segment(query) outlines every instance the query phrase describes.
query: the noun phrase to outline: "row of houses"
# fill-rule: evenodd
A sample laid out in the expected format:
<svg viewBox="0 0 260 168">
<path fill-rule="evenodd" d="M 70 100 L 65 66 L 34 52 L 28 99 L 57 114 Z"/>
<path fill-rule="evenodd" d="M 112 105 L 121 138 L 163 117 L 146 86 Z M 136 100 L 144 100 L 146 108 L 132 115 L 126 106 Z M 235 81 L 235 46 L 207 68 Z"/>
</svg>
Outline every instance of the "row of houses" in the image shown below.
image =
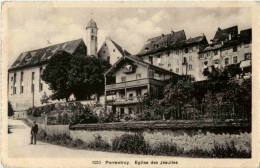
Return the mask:
<svg viewBox="0 0 260 168">
<path fill-rule="evenodd" d="M 238 34 L 238 27 L 234 26 L 223 30 L 219 28 L 209 44 L 205 35 L 187 39 L 184 30 L 176 32 L 172 32 L 169 34 L 159 36 L 148 39 L 146 43 L 138 54 L 134 56 L 130 55 L 126 55 L 117 61 L 105 74 L 105 79 L 108 76 L 114 76 L 115 79 L 113 83 L 105 83 L 105 100 L 106 104 L 112 106 L 113 111 L 117 113 L 121 118 L 126 114 L 131 116 L 133 112 L 133 105 L 139 104 L 147 94 L 154 94 L 158 96 L 163 93 L 163 89 L 169 79 L 173 79 L 178 80 L 184 76 L 188 76 L 194 81 L 201 81 L 207 78 L 203 75 L 205 71 L 211 71 L 215 68 L 222 69 L 228 68 L 231 66 L 237 66 L 242 69 L 242 73 L 238 75 L 238 78 L 242 78 L 246 73 L 250 78 L 251 74 L 251 57 L 252 29 L 242 30 Z"/>
<path fill-rule="evenodd" d="M 243 69 L 251 66 L 251 59 L 252 29 L 241 30 L 238 34 L 238 26 L 228 28 L 224 29 L 222 31 L 219 27 L 213 39 L 209 43 L 205 35 L 187 39 L 184 30 L 176 32 L 172 32 L 169 34 L 159 36 L 148 39 L 146 43 L 141 50 L 137 55 L 144 60 L 144 61 L 168 70 L 180 75 L 189 75 L 193 81 L 199 81 L 207 79 L 202 72 L 208 69 L 211 70 L 212 66 L 222 69 L 233 64 L 240 66 L 240 64 Z"/>
<path fill-rule="evenodd" d="M 250 75 L 251 71 L 251 55 L 252 33 L 252 29 L 242 30 L 238 34 L 238 27 L 236 26 L 222 30 L 219 28 L 210 43 L 204 34 L 200 36 L 192 38 L 186 38 L 185 31 L 183 30 L 162 35 L 148 39 L 146 43 L 138 54 L 132 55 L 122 47 L 110 38 L 106 39 L 99 50 L 97 52 L 97 37 L 98 29 L 95 22 L 91 20 L 86 28 L 87 32 L 87 40 L 81 39 L 67 42 L 39 49 L 21 53 L 8 71 L 8 98 L 12 103 L 16 111 L 26 110 L 30 107 L 42 106 L 41 99 L 44 94 L 51 95 L 52 93 L 47 84 L 41 80 L 41 74 L 48 63 L 48 60 L 54 55 L 56 51 L 63 50 L 73 55 L 78 54 L 89 56 L 95 56 L 108 61 L 112 66 L 105 74 L 105 78 L 113 76 L 114 81 L 105 83 L 104 104 L 111 105 L 113 110 L 121 114 L 131 114 L 131 106 L 141 101 L 144 96 L 151 93 L 160 95 L 168 80 L 174 78 L 178 80 L 184 76 L 189 77 L 194 81 L 199 81 L 207 79 L 202 73 L 206 70 L 210 71 L 214 68 L 224 68 L 233 65 L 241 67 L 245 73 Z"/>
</svg>

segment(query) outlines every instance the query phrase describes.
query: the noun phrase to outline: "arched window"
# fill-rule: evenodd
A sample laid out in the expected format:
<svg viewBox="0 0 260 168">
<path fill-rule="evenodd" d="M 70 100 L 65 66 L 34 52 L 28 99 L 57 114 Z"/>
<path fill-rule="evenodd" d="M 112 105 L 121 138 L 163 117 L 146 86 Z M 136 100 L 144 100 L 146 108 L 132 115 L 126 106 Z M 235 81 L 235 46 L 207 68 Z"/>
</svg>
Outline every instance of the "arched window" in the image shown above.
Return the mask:
<svg viewBox="0 0 260 168">
<path fill-rule="evenodd" d="M 92 40 L 94 40 L 94 36 L 92 34 L 91 39 Z"/>
</svg>

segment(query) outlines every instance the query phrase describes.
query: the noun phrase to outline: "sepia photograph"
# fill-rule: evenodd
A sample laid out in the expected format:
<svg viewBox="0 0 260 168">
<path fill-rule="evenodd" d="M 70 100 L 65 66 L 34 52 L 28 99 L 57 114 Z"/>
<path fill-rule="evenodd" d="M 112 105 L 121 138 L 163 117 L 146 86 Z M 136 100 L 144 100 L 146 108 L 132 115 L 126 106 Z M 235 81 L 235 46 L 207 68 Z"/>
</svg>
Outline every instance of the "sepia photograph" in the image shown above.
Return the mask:
<svg viewBox="0 0 260 168">
<path fill-rule="evenodd" d="M 127 4 L 118 2 L 105 3 L 99 2 L 75 3 L 27 2 L 12 2 L 2 4 L 2 38 L 2 59 L 2 92 L 4 96 L 2 103 L 2 136 L 4 131 L 6 142 L 1 144 L 6 155 L 2 161 L 4 167 L 52 167 L 48 160 L 62 159 L 52 164 L 58 167 L 73 159 L 89 159 L 88 165 L 78 161 L 73 167 L 179 167 L 185 163 L 187 168 L 189 160 L 212 159 L 233 165 L 236 160 L 244 162 L 237 167 L 260 166 L 256 148 L 253 155 L 253 146 L 259 146 L 259 133 L 253 123 L 259 123 L 257 110 L 253 109 L 253 96 L 254 90 L 252 84 L 259 75 L 254 72 L 252 66 L 253 56 L 259 57 L 259 53 L 253 51 L 254 45 L 253 34 L 259 29 L 254 29 L 253 5 L 260 7 L 258 3 L 246 5 L 228 5 L 222 8 L 221 4 L 208 6 L 176 5 L 172 3 L 162 5 L 150 4 L 144 1 L 141 6 L 132 2 Z M 23 159 L 30 159 L 41 164 L 31 164 L 28 160 L 22 163 Z M 212 163 L 211 166 L 220 166 Z"/>
</svg>

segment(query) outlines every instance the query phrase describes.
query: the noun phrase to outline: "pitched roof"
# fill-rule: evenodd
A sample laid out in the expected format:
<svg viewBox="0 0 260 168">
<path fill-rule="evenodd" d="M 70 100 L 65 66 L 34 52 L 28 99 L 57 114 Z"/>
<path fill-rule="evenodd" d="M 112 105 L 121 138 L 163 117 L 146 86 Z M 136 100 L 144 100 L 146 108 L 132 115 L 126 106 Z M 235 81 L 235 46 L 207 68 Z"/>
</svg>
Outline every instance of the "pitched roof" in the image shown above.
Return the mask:
<svg viewBox="0 0 260 168">
<path fill-rule="evenodd" d="M 205 48 L 201 51 L 198 53 L 201 53 L 214 50 L 220 49 L 223 45 L 221 44 L 218 44 L 214 45 L 210 45 Z"/>
<path fill-rule="evenodd" d="M 114 67 L 118 67 L 117 65 L 123 60 L 126 58 L 131 60 L 137 62 L 146 66 L 148 66 L 153 69 L 156 69 L 165 73 L 168 74 L 179 76 L 181 76 L 173 72 L 160 67 L 149 63 L 144 61 L 139 57 L 135 55 L 126 55 L 122 57 L 112 66 L 112 67 L 105 72 L 105 75 L 109 73 L 112 69 L 113 70 Z"/>
<path fill-rule="evenodd" d="M 237 45 L 238 44 L 242 42 L 247 40 L 251 40 L 252 36 L 252 29 L 245 29 L 247 30 L 242 30 L 241 29 L 240 34 L 238 34 L 229 40 L 225 41 L 224 39 L 223 43 L 214 43 L 210 45 L 209 45 L 201 51 L 198 53 L 202 53 L 205 52 L 219 49 L 228 47 Z"/>
<path fill-rule="evenodd" d="M 180 48 L 182 48 L 197 44 L 202 43 L 208 44 L 208 42 L 205 36 L 206 35 L 201 35 L 203 36 L 199 36 L 187 39 L 188 40 L 183 40 L 177 43 L 174 47 L 175 49 Z"/>
<path fill-rule="evenodd" d="M 238 26 L 235 26 L 231 27 L 221 30 L 219 27 L 213 39 L 214 42 L 226 41 L 224 40 L 229 39 L 229 35 L 230 33 L 232 38 L 233 37 L 237 36 L 238 32 Z"/>
<path fill-rule="evenodd" d="M 119 51 L 122 55 L 131 55 L 128 51 L 123 49 L 122 47 L 112 40 L 110 38 L 111 41 Z"/>
<path fill-rule="evenodd" d="M 182 30 L 177 32 L 172 32 L 172 33 L 155 37 L 148 39 L 146 43 L 142 48 L 138 54 L 139 55 L 144 55 L 156 52 L 161 50 L 165 50 L 165 49 L 173 46 L 177 44 L 179 42 L 177 41 L 186 40 L 186 38 L 184 30 Z"/>
<path fill-rule="evenodd" d="M 252 28 L 248 29 L 242 30 L 241 29 L 239 39 L 241 40 L 248 39 L 252 39 Z"/>
<path fill-rule="evenodd" d="M 77 39 L 79 40 L 75 40 L 62 43 L 54 45 L 39 49 L 30 51 L 27 51 L 20 54 L 9 70 L 13 70 L 21 68 L 26 67 L 34 66 L 40 63 L 44 63 L 48 61 L 57 51 L 62 50 L 67 52 L 71 54 L 73 54 L 80 44 L 83 43 L 85 46 L 83 39 Z"/>
</svg>

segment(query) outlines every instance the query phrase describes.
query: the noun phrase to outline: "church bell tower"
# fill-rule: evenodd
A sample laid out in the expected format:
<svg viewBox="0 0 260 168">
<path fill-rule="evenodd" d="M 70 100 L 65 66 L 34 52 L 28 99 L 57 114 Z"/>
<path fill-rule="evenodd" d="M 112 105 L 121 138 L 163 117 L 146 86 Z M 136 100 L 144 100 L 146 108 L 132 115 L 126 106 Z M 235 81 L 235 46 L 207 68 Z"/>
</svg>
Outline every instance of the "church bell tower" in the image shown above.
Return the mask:
<svg viewBox="0 0 260 168">
<path fill-rule="evenodd" d="M 92 18 L 88 23 L 87 27 L 86 28 L 87 33 L 86 37 L 87 53 L 88 56 L 97 56 L 97 38 L 98 28 L 96 23 Z"/>
</svg>

